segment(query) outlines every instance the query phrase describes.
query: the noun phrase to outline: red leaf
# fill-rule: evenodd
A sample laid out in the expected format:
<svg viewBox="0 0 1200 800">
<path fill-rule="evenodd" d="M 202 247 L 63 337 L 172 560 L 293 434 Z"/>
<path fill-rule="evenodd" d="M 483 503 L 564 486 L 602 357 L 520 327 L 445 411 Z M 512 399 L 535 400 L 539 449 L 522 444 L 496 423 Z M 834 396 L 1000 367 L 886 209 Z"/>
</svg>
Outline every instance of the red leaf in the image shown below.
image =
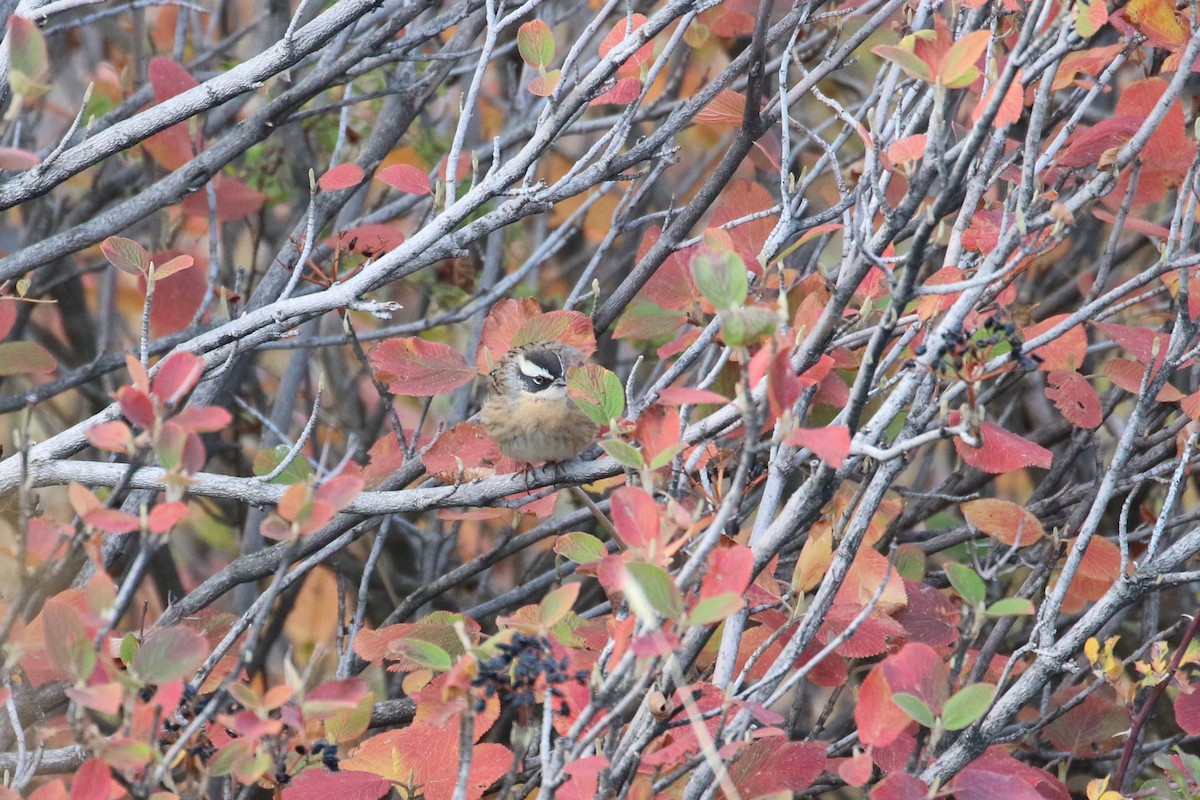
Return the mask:
<svg viewBox="0 0 1200 800">
<path fill-rule="evenodd" d="M 1017 74 L 1005 94 L 994 118 L 993 125 L 997 127 L 1017 123 L 1020 119 L 1024 103 L 1024 95 L 1022 83 L 1023 72 L 1019 69 Z M 997 84 L 992 83 L 976 105 L 971 114 L 971 124 L 975 126 L 991 102 L 994 95 Z"/>
<path fill-rule="evenodd" d="M 1087 352 L 1088 341 L 1086 332 L 1081 323 L 1070 328 L 1056 339 L 1033 350 L 1030 354 L 1042 358 L 1039 369 L 1043 371 L 1064 371 L 1068 372 L 1077 370 L 1083 365 Z M 1060 314 L 1048 318 L 1028 327 L 1020 329 L 1022 341 L 1028 341 L 1056 326 L 1070 315 Z"/>
<path fill-rule="evenodd" d="M 591 100 L 589 106 L 603 105 L 607 104 L 616 105 L 627 105 L 635 101 L 640 97 L 642 89 L 641 80 L 635 77 L 626 77 L 617 81 L 613 87 Z"/>
<path fill-rule="evenodd" d="M 697 113 L 693 119 L 697 124 L 705 124 L 724 129 L 729 129 L 740 127 L 743 121 L 745 110 L 746 100 L 745 95 L 725 88 L 706 106 Z"/>
<path fill-rule="evenodd" d="M 886 151 L 886 155 L 893 163 L 904 164 L 917 161 L 923 157 L 927 144 L 927 136 L 923 134 L 917 134 L 910 136 L 904 137 L 893 142 Z"/>
<path fill-rule="evenodd" d="M 219 406 L 206 406 L 200 407 L 188 406 L 172 417 L 172 422 L 189 432 L 202 433 L 217 432 L 226 429 L 232 422 L 232 415 L 225 409 Z"/>
<path fill-rule="evenodd" d="M 301 772 L 282 792 L 283 800 L 329 800 L 334 797 L 340 800 L 378 800 L 390 791 L 391 785 L 386 779 L 369 772 L 350 770 L 342 770 L 331 772 L 323 768 L 313 768 Z"/>
<path fill-rule="evenodd" d="M 387 384 L 394 394 L 406 396 L 430 396 L 450 392 L 470 381 L 475 375 L 461 354 L 448 345 L 413 337 L 390 339 L 383 342 L 370 353 L 370 360 L 381 381 Z"/>
<path fill-rule="evenodd" d="M 111 797 L 116 796 L 113 792 L 114 787 L 109 766 L 99 759 L 91 758 L 84 762 L 75 772 L 71 781 L 70 800 L 107 800 Z M 123 795 L 125 791 L 121 788 L 118 794 Z"/>
<path fill-rule="evenodd" d="M 854 717 L 858 727 L 859 741 L 865 745 L 884 746 L 892 742 L 910 725 L 911 721 L 907 714 L 890 700 L 894 691 L 888 684 L 881 663 L 872 668 L 862 683 L 854 710 Z"/>
<path fill-rule="evenodd" d="M 150 59 L 147 69 L 147 74 L 153 90 L 155 103 L 160 104 L 199 85 L 198 81 L 181 65 L 169 58 L 162 56 L 157 56 Z"/>
<path fill-rule="evenodd" d="M 152 384 L 152 394 L 165 404 L 173 405 L 185 397 L 196 385 L 203 373 L 204 363 L 202 358 L 186 351 L 179 351 L 170 355 L 160 364 Z"/>
<path fill-rule="evenodd" d="M 532 316 L 518 327 L 512 337 L 511 346 L 541 341 L 552 341 L 570 345 L 580 350 L 585 359 L 595 352 L 596 346 L 594 329 L 589 316 L 576 311 L 566 310 L 558 310 Z"/>
<path fill-rule="evenodd" d="M 1105 362 L 1102 369 L 1104 374 L 1117 386 L 1132 394 L 1137 395 L 1141 390 L 1142 380 L 1146 371 L 1144 364 L 1126 359 L 1114 358 Z M 1177 402 L 1184 399 L 1184 395 L 1167 382 L 1159 391 L 1155 399 L 1159 402 Z M 1153 374 L 1150 379 L 1153 380 Z"/>
<path fill-rule="evenodd" d="M 619 21 L 599 45 L 599 54 L 603 59 L 630 34 L 644 25 L 647 21 L 647 17 L 639 13 L 633 13 L 631 17 Z M 652 40 L 638 48 L 634 53 L 621 67 L 618 71 L 618 75 L 638 74 L 642 63 L 648 62 L 652 58 L 654 48 Z"/>
<path fill-rule="evenodd" d="M 709 228 L 717 228 L 773 208 L 776 204 L 769 191 L 759 183 L 744 179 L 738 179 L 731 182 L 722 193 L 709 224 Z M 762 274 L 762 267 L 758 259 L 768 237 L 774 228 L 777 213 L 740 223 L 728 229 L 735 251 L 748 269 L 757 274 Z"/>
<path fill-rule="evenodd" d="M 1095 429 L 1102 423 L 1102 414 L 1100 400 L 1094 388 L 1083 376 L 1075 372 L 1054 371 L 1047 375 L 1046 397 L 1051 400 L 1067 420 L 1077 427 L 1088 429 Z"/>
<path fill-rule="evenodd" d="M 316 492 L 316 499 L 329 504 L 334 511 L 340 511 L 348 505 L 362 493 L 364 483 L 361 478 L 348 475 L 342 475 L 322 482 Z"/>
<path fill-rule="evenodd" d="M 1173 180 L 1179 181 L 1194 158 L 1197 145 L 1188 133 L 1181 101 L 1177 99 L 1169 105 L 1167 112 L 1156 124 L 1153 132 L 1139 153 L 1139 157 L 1148 165 L 1179 174 Z M 1140 122 L 1150 115 L 1151 111 L 1168 89 L 1168 82 L 1163 78 L 1157 76 L 1134 82 L 1122 88 L 1117 99 L 1115 116 L 1128 116 Z"/>
<path fill-rule="evenodd" d="M 148 527 L 151 533 L 158 534 L 166 533 L 187 515 L 188 509 L 185 503 L 178 501 L 157 504 L 148 514 Z"/>
<path fill-rule="evenodd" d="M 992 423 L 984 422 L 980 426 L 981 445 L 975 449 L 956 437 L 954 444 L 956 451 L 966 464 L 991 474 L 1000 474 L 1031 466 L 1048 469 L 1053 459 L 1053 453 L 1047 449 Z M 957 424 L 956 414 L 951 413 L 951 424 Z"/>
<path fill-rule="evenodd" d="M 428 724 L 414 723 L 406 728 L 384 732 L 368 739 L 357 748 L 352 756 L 342 761 L 342 769 L 366 771 L 404 785 L 419 785 L 426 800 L 449 800 L 454 796 L 459 760 L 457 726 L 439 728 Z M 480 743 L 473 748 L 466 795 L 469 800 L 479 800 L 487 788 L 506 773 L 512 765 L 513 754 L 508 748 L 498 744 Z"/>
<path fill-rule="evenodd" d="M 338 165 L 327 171 L 318 181 L 319 188 L 325 191 L 337 191 L 356 186 L 361 183 L 364 177 L 364 172 L 358 165 L 352 162 L 346 162 Z"/>
<path fill-rule="evenodd" d="M 223 175 L 217 175 L 213 180 L 216 196 L 216 222 L 226 222 L 239 220 L 256 213 L 261 209 L 266 198 L 264 194 L 252 189 L 240 181 Z M 186 197 L 181 204 L 182 211 L 189 216 L 207 218 L 209 211 L 207 191 L 203 188 Z"/>
<path fill-rule="evenodd" d="M 1070 795 L 1065 786 L 1050 773 L 1023 763 L 993 747 L 957 774 L 949 786 L 957 800 L 1037 800 L 1070 800 Z"/>
<path fill-rule="evenodd" d="M 16 322 L 17 316 L 16 302 L 5 302 L 0 299 L 0 340 L 4 339 L 8 336 Z"/>
<path fill-rule="evenodd" d="M 835 468 L 840 468 L 850 451 L 851 439 L 848 427 L 844 425 L 833 425 L 822 428 L 799 428 L 791 432 L 786 439 L 787 444 L 807 448 Z"/>
<path fill-rule="evenodd" d="M 790 742 L 778 737 L 753 742 L 741 750 L 738 759 L 729 769 L 729 775 L 742 797 L 749 798 L 775 794 L 798 794 L 809 788 L 816 779 L 826 768 L 824 746 L 817 742 Z"/>
<path fill-rule="evenodd" d="M 476 368 L 479 374 L 487 374 L 503 357 L 513 344 L 513 338 L 519 328 L 532 317 L 541 313 L 541 308 L 537 301 L 531 298 L 515 299 L 510 298 L 500 301 L 493 306 L 483 324 L 480 346 L 476 356 Z"/>
<path fill-rule="evenodd" d="M 1190 735 L 1200 734 L 1200 686 L 1192 684 L 1190 693 L 1179 692 L 1174 702 L 1174 711 L 1176 723 L 1182 731 Z"/>
<path fill-rule="evenodd" d="M 376 179 L 402 192 L 419 195 L 429 194 L 431 187 L 427 172 L 415 166 L 404 164 L 396 164 L 378 171 L 375 175 Z"/>
<path fill-rule="evenodd" d="M 84 515 L 83 520 L 86 525 L 109 534 L 125 534 L 139 530 L 141 526 L 139 518 L 116 509 L 98 508 Z"/>
<path fill-rule="evenodd" d="M 688 263 L 687 251 L 672 251 L 649 278 L 642 290 L 647 298 L 657 305 L 669 310 L 688 310 L 699 297 Z M 648 253 L 661 237 L 661 227 L 651 226 L 646 232 L 639 245 L 637 256 L 639 263 Z"/>
<path fill-rule="evenodd" d="M 427 471 L 445 482 L 454 482 L 462 471 L 461 480 L 492 476 L 495 466 L 501 457 L 499 447 L 489 437 L 479 423 L 463 422 L 443 433 L 421 457 Z"/>
<path fill-rule="evenodd" d="M 1045 735 L 1057 749 L 1069 752 L 1081 758 L 1090 758 L 1099 753 L 1114 751 L 1122 744 L 1123 733 L 1128 731 L 1131 721 L 1129 711 L 1119 703 L 1111 686 L 1103 686 L 1097 691 L 1091 693 L 1048 724 L 1045 729 Z M 1050 701 L 1060 708 L 1065 707 L 1083 691 L 1083 687 L 1070 687 L 1056 693 Z"/>
<path fill-rule="evenodd" d="M 611 512 L 615 528 L 626 548 L 645 553 L 655 546 L 659 539 L 661 521 L 659 508 L 650 494 L 641 488 L 630 486 L 623 486 L 613 493 L 611 499 Z"/>
<path fill-rule="evenodd" d="M 1067 144 L 1059 154 L 1057 161 L 1060 166 L 1075 167 L 1096 166 L 1104 153 L 1108 150 L 1122 146 L 1134 135 L 1143 120 L 1133 116 L 1115 116 L 1103 120 L 1088 128 L 1077 130 L 1069 139 Z"/>
<path fill-rule="evenodd" d="M 117 401 L 123 415 L 133 423 L 144 429 L 149 429 L 153 428 L 156 418 L 154 407 L 149 397 L 130 386 L 124 386 L 117 390 Z"/>
<path fill-rule="evenodd" d="M 1163 239 L 1169 238 L 1170 232 L 1167 227 L 1146 220 L 1129 217 L 1125 217 L 1122 224 L 1122 231 L 1133 231 L 1144 235 L 1150 238 Z M 1114 214 L 1094 206 L 1091 210 L 1092 215 L 1101 221 L 1114 226 L 1118 220 Z"/>
<path fill-rule="evenodd" d="M 700 598 L 707 599 L 728 592 L 740 595 L 745 591 L 752 577 L 754 559 L 753 552 L 743 544 L 734 544 L 728 547 L 720 547 L 713 551 L 708 572 L 703 578 L 700 590 Z"/>
<path fill-rule="evenodd" d="M 1134 327 L 1111 323 L 1096 322 L 1095 327 L 1101 330 L 1122 348 L 1131 354 L 1143 365 L 1148 365 L 1153 362 L 1156 369 L 1162 365 L 1169 344 L 1170 334 L 1166 332 L 1161 332 L 1145 327 Z"/>
<path fill-rule="evenodd" d="M 157 283 L 151 309 L 150 320 L 151 335 L 157 337 L 177 332 L 187 327 L 202 303 L 207 285 L 205 261 L 198 261 L 199 269 L 187 269 Z M 154 260 L 156 264 L 169 262 L 173 256 L 168 251 L 155 254 Z M 143 290 L 145 281 L 139 280 Z"/>
</svg>

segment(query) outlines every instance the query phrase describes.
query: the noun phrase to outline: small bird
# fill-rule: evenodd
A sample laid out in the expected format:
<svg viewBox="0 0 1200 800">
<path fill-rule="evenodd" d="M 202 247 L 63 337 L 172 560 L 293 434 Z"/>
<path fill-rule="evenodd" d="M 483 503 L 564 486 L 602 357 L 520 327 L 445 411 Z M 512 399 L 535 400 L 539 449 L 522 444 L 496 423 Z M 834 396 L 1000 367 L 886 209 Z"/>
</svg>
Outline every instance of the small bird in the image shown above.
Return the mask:
<svg viewBox="0 0 1200 800">
<path fill-rule="evenodd" d="M 583 362 L 583 353 L 575 347 L 558 342 L 538 341 L 512 347 L 489 374 L 489 391 L 480 413 L 480 421 L 501 452 L 517 461 L 529 463 L 565 461 L 576 456 L 596 439 L 599 427 L 581 411 L 567 393 L 566 374 L 569 368 Z"/>
</svg>

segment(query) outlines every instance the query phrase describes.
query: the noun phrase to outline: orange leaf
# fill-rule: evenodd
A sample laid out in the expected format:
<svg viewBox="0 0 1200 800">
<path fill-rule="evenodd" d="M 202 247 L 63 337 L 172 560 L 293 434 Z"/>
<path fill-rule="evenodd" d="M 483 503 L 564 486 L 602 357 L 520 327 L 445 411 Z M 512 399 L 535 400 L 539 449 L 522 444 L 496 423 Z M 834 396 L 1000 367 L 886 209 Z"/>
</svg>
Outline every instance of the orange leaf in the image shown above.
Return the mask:
<svg viewBox="0 0 1200 800">
<path fill-rule="evenodd" d="M 982 532 L 1008 545 L 1028 546 L 1044 538 L 1044 530 L 1038 518 L 1022 506 L 1001 499 L 985 498 L 963 503 L 961 509 L 967 521 Z"/>
</svg>

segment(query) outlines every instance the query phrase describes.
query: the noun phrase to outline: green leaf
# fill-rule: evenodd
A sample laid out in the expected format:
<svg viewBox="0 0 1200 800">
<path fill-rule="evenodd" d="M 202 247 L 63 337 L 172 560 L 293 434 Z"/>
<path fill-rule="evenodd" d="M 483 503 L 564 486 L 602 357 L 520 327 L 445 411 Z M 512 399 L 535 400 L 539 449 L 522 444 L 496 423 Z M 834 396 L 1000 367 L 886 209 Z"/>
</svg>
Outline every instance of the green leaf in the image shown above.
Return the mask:
<svg viewBox="0 0 1200 800">
<path fill-rule="evenodd" d="M 280 445 L 271 450 L 260 451 L 255 455 L 252 468 L 255 476 L 263 476 L 269 474 L 287 455 L 289 448 L 285 445 Z M 301 457 L 295 459 L 284 469 L 282 473 L 274 478 L 270 483 L 282 485 L 290 485 L 308 481 L 311 473 L 307 460 Z"/>
<path fill-rule="evenodd" d="M 24 341 L 0 342 L 0 377 L 5 377 L 24 374 L 39 374 L 54 370 L 57 365 L 53 356 L 40 345 L 34 342 Z"/>
<path fill-rule="evenodd" d="M 894 693 L 891 698 L 893 703 L 900 707 L 909 717 L 925 727 L 932 728 L 935 723 L 934 714 L 927 704 L 917 696 L 907 693 Z"/>
<path fill-rule="evenodd" d="M 605 452 L 625 467 L 632 469 L 639 469 L 645 464 L 641 452 L 635 447 L 622 440 L 614 439 L 607 439 L 600 442 L 600 445 Z"/>
<path fill-rule="evenodd" d="M 555 44 L 551 30 L 546 23 L 540 20 L 534 20 L 520 26 L 517 36 L 518 50 L 523 60 L 530 66 L 534 68 L 545 68 L 553 61 L 555 50 Z"/>
<path fill-rule="evenodd" d="M 955 731 L 964 729 L 981 717 L 987 710 L 991 703 L 995 690 L 994 685 L 978 683 L 965 687 L 951 697 L 945 704 L 942 715 L 943 726 L 946 730 Z"/>
<path fill-rule="evenodd" d="M 760 306 L 751 306 L 722 312 L 721 317 L 725 343 L 735 347 L 746 346 L 762 338 L 772 335 L 778 327 L 778 319 L 774 311 Z"/>
<path fill-rule="evenodd" d="M 622 416 L 625 408 L 624 390 L 619 378 L 612 372 L 596 364 L 586 364 L 570 368 L 567 377 L 567 388 L 570 396 L 581 410 L 594 422 L 600 425 L 609 425 Z"/>
<path fill-rule="evenodd" d="M 188 676 L 203 663 L 209 654 L 207 642 L 201 635 L 179 626 L 160 630 L 148 635 L 139 648 L 130 665 L 130 671 L 145 684 L 160 684 Z"/>
<path fill-rule="evenodd" d="M 10 81 L 15 92 L 26 97 L 37 97 L 48 89 L 45 79 L 49 71 L 48 52 L 45 40 L 37 25 L 30 21 L 16 15 L 11 15 L 8 22 L 8 33 L 10 73 Z"/>
<path fill-rule="evenodd" d="M 135 634 L 131 633 L 127 633 L 122 639 L 119 650 L 119 657 L 122 663 L 128 666 L 132 661 L 136 653 L 139 646 L 138 640 Z"/>
<path fill-rule="evenodd" d="M 393 647 L 408 659 L 419 665 L 438 672 L 447 672 L 452 668 L 453 662 L 447 651 L 433 643 L 414 638 L 407 638 L 394 643 Z"/>
<path fill-rule="evenodd" d="M 746 600 L 740 595 L 730 591 L 699 601 L 686 618 L 689 625 L 708 625 L 720 622 L 743 608 Z"/>
<path fill-rule="evenodd" d="M 651 470 L 657 470 L 668 465 L 676 456 L 684 451 L 688 447 L 688 443 L 684 442 L 678 442 L 667 447 L 654 456 L 650 463 Z"/>
<path fill-rule="evenodd" d="M 1035 614 L 1035 607 L 1030 600 L 1023 598 L 1005 598 L 994 603 L 987 608 L 984 613 L 989 616 L 997 617 L 1016 616 L 1029 616 Z"/>
<path fill-rule="evenodd" d="M 589 534 L 578 532 L 572 532 L 558 537 L 553 548 L 555 553 L 575 563 L 583 565 L 599 562 L 607 555 L 606 547 L 601 540 Z"/>
<path fill-rule="evenodd" d="M 150 259 L 146 250 L 138 243 L 125 237 L 115 236 L 110 236 L 100 244 L 101 252 L 110 263 L 122 271 L 134 275 L 145 275 L 150 265 Z"/>
<path fill-rule="evenodd" d="M 982 606 L 986 599 L 986 587 L 982 579 L 970 568 L 961 564 L 951 563 L 945 566 L 945 571 L 952 586 L 969 605 L 976 607 Z"/>
<path fill-rule="evenodd" d="M 706 247 L 699 250 L 691 259 L 690 266 L 697 287 L 705 298 L 720 310 L 734 309 L 743 305 L 748 294 L 749 286 L 747 269 L 735 252 L 721 251 Z"/>
<path fill-rule="evenodd" d="M 636 561 L 626 564 L 627 580 L 622 587 L 631 606 L 637 614 L 645 619 L 652 619 L 652 614 L 671 620 L 679 619 L 683 613 L 684 607 L 682 594 L 668 573 L 656 565 Z"/>
<path fill-rule="evenodd" d="M 552 627 L 562 621 L 570 614 L 575 601 L 578 597 L 580 589 L 580 583 L 571 583 L 562 586 L 546 595 L 539 604 L 539 612 L 541 623 L 548 628 Z"/>
</svg>

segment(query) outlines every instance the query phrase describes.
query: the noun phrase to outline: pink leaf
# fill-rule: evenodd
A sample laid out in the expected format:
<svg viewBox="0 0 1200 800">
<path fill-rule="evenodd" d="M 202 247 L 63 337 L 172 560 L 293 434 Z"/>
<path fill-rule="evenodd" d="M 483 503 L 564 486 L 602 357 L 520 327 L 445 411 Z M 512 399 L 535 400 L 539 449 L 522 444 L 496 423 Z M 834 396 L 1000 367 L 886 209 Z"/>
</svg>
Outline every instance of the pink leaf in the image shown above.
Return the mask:
<svg viewBox="0 0 1200 800">
<path fill-rule="evenodd" d="M 8 147 L 0 147 L 0 169 L 11 170 L 22 170 L 31 168 L 39 163 L 38 156 L 34 153 L 23 149 Z"/>
<path fill-rule="evenodd" d="M 346 162 L 338 165 L 327 171 L 318 181 L 318 187 L 324 191 L 337 191 L 356 186 L 361 183 L 364 177 L 364 172 L 358 165 L 352 162 Z"/>
<path fill-rule="evenodd" d="M 196 433 L 205 433 L 216 432 L 226 429 L 232 422 L 232 415 L 225 409 L 219 406 L 206 406 L 200 407 L 190 406 L 185 408 L 172 418 L 172 422 L 185 430 Z"/>
<path fill-rule="evenodd" d="M 659 395 L 659 401 L 665 405 L 691 405 L 712 404 L 723 405 L 729 402 L 729 398 L 712 391 L 687 387 L 671 387 L 661 391 Z"/>
<path fill-rule="evenodd" d="M 643 551 L 657 543 L 660 529 L 660 517 L 659 508 L 650 494 L 641 488 L 629 486 L 624 486 L 614 492 L 611 499 L 611 512 L 616 529 L 626 547 Z"/>
<path fill-rule="evenodd" d="M 169 356 L 161 363 L 152 383 L 152 394 L 165 404 L 175 404 L 192 390 L 203 374 L 204 362 L 202 358 L 186 351 L 179 351 Z"/>
<path fill-rule="evenodd" d="M 835 425 L 822 428 L 799 428 L 792 432 L 786 439 L 788 444 L 807 448 L 835 468 L 840 468 L 849 454 L 851 441 L 848 427 L 843 425 Z"/>
<path fill-rule="evenodd" d="M 87 432 L 87 439 L 93 446 L 99 449 L 114 452 L 126 452 L 132 447 L 132 435 L 130 429 L 123 421 L 111 421 L 90 428 Z"/>
<path fill-rule="evenodd" d="M 370 353 L 370 360 L 380 379 L 396 394 L 406 396 L 430 396 L 450 392 L 474 378 L 474 371 L 469 367 L 461 354 L 446 344 L 426 341 L 415 337 L 390 339 L 383 342 Z"/>
<path fill-rule="evenodd" d="M 84 515 L 83 520 L 86 525 L 109 534 L 124 534 L 139 530 L 141 526 L 139 518 L 130 514 L 118 510 L 101 507 Z"/>
<path fill-rule="evenodd" d="M 428 174 L 423 170 L 409 164 L 396 164 L 378 171 L 375 175 L 376 179 L 402 192 L 418 195 L 429 194 L 431 188 Z"/>
<path fill-rule="evenodd" d="M 898 771 L 888 776 L 873 787 L 869 793 L 870 800 L 926 800 L 928 793 L 928 785 L 918 778 Z"/>
<path fill-rule="evenodd" d="M 390 791 L 391 785 L 386 779 L 370 772 L 350 770 L 331 772 L 323 768 L 307 769 L 294 779 L 282 792 L 283 800 L 329 800 L 334 797 L 340 800 L 378 800 Z"/>
</svg>

